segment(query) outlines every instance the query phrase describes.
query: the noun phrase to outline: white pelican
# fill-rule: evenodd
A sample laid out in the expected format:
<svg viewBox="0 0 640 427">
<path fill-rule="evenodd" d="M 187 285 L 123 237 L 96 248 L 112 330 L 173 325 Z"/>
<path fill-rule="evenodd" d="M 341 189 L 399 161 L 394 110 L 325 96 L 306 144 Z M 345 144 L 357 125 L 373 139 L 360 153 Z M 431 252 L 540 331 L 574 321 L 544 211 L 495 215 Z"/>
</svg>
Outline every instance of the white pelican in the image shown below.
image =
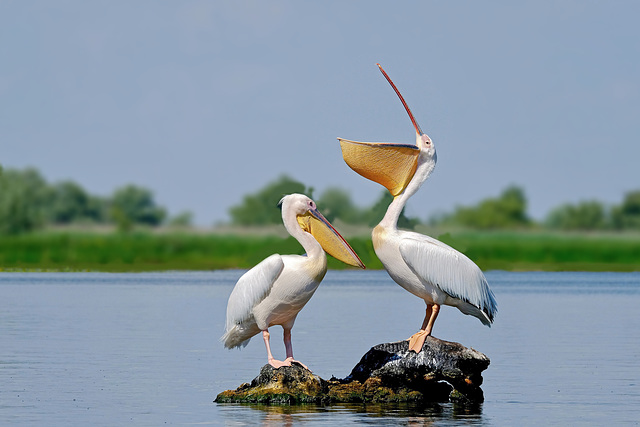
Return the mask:
<svg viewBox="0 0 640 427">
<path fill-rule="evenodd" d="M 435 147 L 429 136 L 422 132 L 404 99 L 385 71 L 378 65 L 381 71 L 400 99 L 410 118 L 417 133 L 416 145 L 406 144 L 357 142 L 339 138 L 345 162 L 359 174 L 386 187 L 394 197 L 381 222 L 373 229 L 372 239 L 375 252 L 390 275 L 401 287 L 426 301 L 426 313 L 421 329 L 409 339 L 411 351 L 420 352 L 426 338 L 430 334 L 442 304 L 456 307 L 463 313 L 477 317 L 483 324 L 490 326 L 497 311 L 497 303 L 481 270 L 466 256 L 434 238 L 413 232 L 398 230 L 397 221 L 407 201 L 420 187 L 433 171 L 437 159 Z"/>
<path fill-rule="evenodd" d="M 283 197 L 279 204 L 282 209 L 282 217 L 285 228 L 304 248 L 306 255 L 271 255 L 240 277 L 229 298 L 227 307 L 226 330 L 221 340 L 227 348 L 246 346 L 252 337 L 262 331 L 269 364 L 275 367 L 288 366 L 294 361 L 291 340 L 291 331 L 298 313 L 310 299 L 318 287 L 327 270 L 327 262 L 325 252 L 350 265 L 366 268 L 359 257 L 346 241 L 331 225 L 317 209 L 313 200 L 303 194 L 292 194 Z M 274 325 L 282 325 L 284 332 L 284 341 L 287 358 L 283 361 L 276 360 L 271 353 L 268 328 Z"/>
</svg>

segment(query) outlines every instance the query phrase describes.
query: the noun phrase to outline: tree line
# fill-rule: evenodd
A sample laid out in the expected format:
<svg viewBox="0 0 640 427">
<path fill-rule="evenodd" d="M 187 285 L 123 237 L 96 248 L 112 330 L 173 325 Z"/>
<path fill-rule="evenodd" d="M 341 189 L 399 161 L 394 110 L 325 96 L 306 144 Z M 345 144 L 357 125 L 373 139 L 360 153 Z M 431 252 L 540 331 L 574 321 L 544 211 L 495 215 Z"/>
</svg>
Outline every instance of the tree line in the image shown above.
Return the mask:
<svg viewBox="0 0 640 427">
<path fill-rule="evenodd" d="M 626 194 L 621 204 L 610 206 L 595 200 L 563 204 L 553 209 L 542 222 L 535 222 L 527 213 L 527 201 L 524 190 L 517 186 L 509 186 L 496 197 L 484 199 L 475 205 L 456 207 L 452 212 L 443 214 L 424 220 L 414 217 L 406 217 L 404 209 L 397 224 L 402 228 L 411 229 L 420 224 L 435 226 L 446 226 L 485 230 L 545 228 L 555 230 L 640 230 L 640 190 L 632 191 Z M 273 209 L 283 194 L 295 192 L 303 193 L 315 199 L 329 221 L 333 221 L 337 218 L 348 224 L 363 224 L 374 226 L 382 219 L 392 198 L 386 190 L 382 190 L 380 196 L 371 207 L 360 208 L 354 204 L 347 191 L 335 187 L 326 189 L 316 200 L 313 195 L 313 188 L 286 176 L 282 176 L 253 194 L 245 196 L 242 202 L 229 210 L 232 223 L 238 225 L 257 225 L 276 224 L 281 222 L 281 213 Z"/>
<path fill-rule="evenodd" d="M 191 212 L 184 212 L 169 218 L 167 209 L 157 204 L 150 190 L 133 184 L 120 187 L 107 197 L 92 195 L 80 185 L 72 181 L 48 183 L 36 169 L 3 169 L 0 165 L 0 234 L 16 234 L 36 230 L 48 225 L 85 224 L 110 224 L 125 232 L 138 224 L 153 227 L 164 225 L 191 226 Z M 458 227 L 485 230 L 543 228 L 559 230 L 640 230 L 640 190 L 627 193 L 620 204 L 609 206 L 594 200 L 562 205 L 555 208 L 538 224 L 527 215 L 527 201 L 523 188 L 510 186 L 496 197 L 484 199 L 476 205 L 456 207 L 452 212 L 425 219 L 406 216 L 403 210 L 399 220 L 399 228 L 411 229 L 420 224 Z M 380 196 L 372 205 L 362 208 L 354 204 L 348 192 L 336 187 L 326 189 L 318 198 L 314 198 L 314 189 L 284 175 L 251 194 L 246 195 L 241 202 L 229 209 L 231 224 L 241 226 L 257 226 L 281 223 L 281 214 L 275 207 L 284 194 L 303 193 L 315 199 L 329 221 L 340 219 L 343 223 L 374 226 L 381 220 L 393 197 L 386 191 L 381 191 Z"/>
<path fill-rule="evenodd" d="M 167 210 L 156 203 L 150 190 L 134 185 L 129 185 L 116 189 L 111 196 L 103 197 L 90 194 L 80 185 L 72 181 L 63 181 L 52 184 L 48 183 L 37 170 L 30 168 L 22 170 L 0 168 L 0 234 L 16 234 L 39 229 L 47 225 L 88 224 L 112 224 L 125 231 L 136 225 L 158 226 L 168 221 Z M 190 223 L 191 214 L 184 213 L 168 220 L 174 223 Z"/>
</svg>

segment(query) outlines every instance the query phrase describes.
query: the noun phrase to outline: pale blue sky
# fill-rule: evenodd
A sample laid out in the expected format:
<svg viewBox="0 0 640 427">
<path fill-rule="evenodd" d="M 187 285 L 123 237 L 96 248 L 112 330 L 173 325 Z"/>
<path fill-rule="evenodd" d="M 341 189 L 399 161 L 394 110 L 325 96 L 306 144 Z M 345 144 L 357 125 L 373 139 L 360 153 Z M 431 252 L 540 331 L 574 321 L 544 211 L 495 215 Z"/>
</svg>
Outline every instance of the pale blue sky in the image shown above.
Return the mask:
<svg viewBox="0 0 640 427">
<path fill-rule="evenodd" d="M 408 214 L 422 218 L 498 194 L 510 183 L 525 188 L 532 216 L 540 218 L 559 203 L 593 199 L 618 204 L 626 191 L 640 188 L 640 1 L 566 1 L 418 2 L 342 1 L 0 1 L 0 163 L 6 167 L 36 166 L 50 182 L 71 178 L 94 194 L 109 195 L 118 187 L 131 182 L 154 190 L 157 201 L 172 212 L 192 210 L 199 225 L 228 220 L 228 208 L 283 173 L 314 187 L 316 198 L 329 186 L 343 187 L 363 207 L 379 197 L 382 187 L 357 175 L 344 164 L 336 137 L 369 141 L 414 142 L 414 131 L 400 103 L 374 64 L 380 61 L 405 96 L 423 130 L 431 136 L 438 150 L 438 164 L 431 178 L 408 204 Z"/>
</svg>

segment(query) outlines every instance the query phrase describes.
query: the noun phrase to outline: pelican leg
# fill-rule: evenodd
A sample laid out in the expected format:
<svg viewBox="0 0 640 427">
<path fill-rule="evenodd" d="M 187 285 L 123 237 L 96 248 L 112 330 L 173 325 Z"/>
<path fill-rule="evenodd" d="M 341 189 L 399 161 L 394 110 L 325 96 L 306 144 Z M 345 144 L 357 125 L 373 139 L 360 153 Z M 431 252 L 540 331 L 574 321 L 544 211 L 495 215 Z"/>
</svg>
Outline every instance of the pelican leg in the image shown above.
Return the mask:
<svg viewBox="0 0 640 427">
<path fill-rule="evenodd" d="M 286 360 L 282 361 L 276 360 L 273 356 L 271 352 L 270 345 L 270 335 L 267 328 L 262 332 L 267 352 L 268 359 L 268 363 L 275 368 L 279 368 L 283 366 L 290 366 L 291 362 Z"/>
<path fill-rule="evenodd" d="M 427 304 L 426 314 L 420 331 L 410 337 L 409 342 L 409 350 L 418 353 L 421 351 L 427 336 L 431 335 L 432 329 L 439 312 L 440 307 L 439 304 L 432 304 L 434 305 Z"/>
<path fill-rule="evenodd" d="M 431 305 L 427 304 L 427 306 L 424 321 L 423 319 L 423 323 L 421 327 L 421 330 L 426 330 L 428 323 L 432 315 L 433 305 Z"/>
<path fill-rule="evenodd" d="M 299 361 L 295 360 L 293 356 L 293 353 L 291 337 L 291 328 L 283 328 L 284 332 L 283 331 L 283 336 L 286 352 L 286 357 L 285 362 L 289 362 L 289 366 L 293 362 L 298 363 L 306 369 L 310 371 L 310 369 Z"/>
<path fill-rule="evenodd" d="M 292 343 L 291 338 L 291 329 L 289 328 L 283 328 L 283 338 L 285 346 L 287 359 L 291 359 L 292 361 L 294 360 L 293 355 Z"/>
</svg>

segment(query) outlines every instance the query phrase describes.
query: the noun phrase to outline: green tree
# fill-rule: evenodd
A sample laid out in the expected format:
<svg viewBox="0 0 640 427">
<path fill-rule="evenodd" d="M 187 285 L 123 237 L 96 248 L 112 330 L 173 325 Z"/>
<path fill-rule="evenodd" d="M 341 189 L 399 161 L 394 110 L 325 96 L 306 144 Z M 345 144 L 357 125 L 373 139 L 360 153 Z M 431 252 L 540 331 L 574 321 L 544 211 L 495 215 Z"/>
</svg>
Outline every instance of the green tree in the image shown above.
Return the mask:
<svg viewBox="0 0 640 427">
<path fill-rule="evenodd" d="M 154 226 L 160 225 L 164 220 L 166 216 L 166 209 L 156 205 L 151 191 L 147 189 L 133 185 L 130 185 L 117 189 L 114 193 L 110 203 L 110 209 L 111 219 L 115 221 L 121 230 L 125 230 L 129 228 L 134 224 L 140 224 Z"/>
<path fill-rule="evenodd" d="M 488 229 L 517 228 L 529 226 L 531 222 L 526 213 L 527 203 L 524 192 L 521 188 L 514 186 L 510 186 L 502 192 L 498 198 L 491 198 L 481 201 L 478 205 L 470 207 L 457 207 L 453 214 L 444 216 L 442 221 L 446 224 L 450 224 L 479 229 Z"/>
<path fill-rule="evenodd" d="M 193 222 L 193 213 L 189 211 L 184 211 L 168 219 L 168 225 L 175 227 L 191 227 Z"/>
<path fill-rule="evenodd" d="M 344 222 L 353 224 L 359 221 L 361 214 L 360 210 L 355 206 L 348 192 L 342 189 L 334 187 L 326 189 L 317 201 L 319 207 L 327 219 L 332 222 L 337 218 Z"/>
<path fill-rule="evenodd" d="M 83 221 L 101 222 L 105 220 L 105 201 L 97 197 L 89 195 L 79 184 L 71 181 L 63 181 L 52 186 L 50 196 L 51 200 L 47 210 L 47 217 L 50 222 L 61 224 L 66 224 L 74 222 Z"/>
<path fill-rule="evenodd" d="M 566 230 L 594 230 L 606 228 L 606 210 L 602 203 L 595 201 L 584 201 L 577 204 L 564 204 L 554 209 L 550 212 L 545 220 L 545 224 L 550 228 Z"/>
<path fill-rule="evenodd" d="M 612 222 L 615 229 L 640 229 L 640 190 L 636 190 L 626 194 L 621 205 L 613 207 L 612 212 Z"/>
<path fill-rule="evenodd" d="M 93 195 L 89 195 L 85 213 L 86 217 L 91 221 L 98 223 L 104 223 L 108 222 L 109 216 L 109 200 L 105 198 L 98 196 Z"/>
<path fill-rule="evenodd" d="M 233 224 L 245 226 L 250 225 L 256 225 L 279 224 L 282 222 L 282 216 L 279 210 L 275 208 L 283 196 L 293 193 L 302 193 L 312 198 L 312 188 L 308 188 L 303 184 L 288 177 L 283 175 L 275 181 L 268 184 L 257 192 L 244 197 L 241 204 L 231 207 L 229 211 Z"/>
<path fill-rule="evenodd" d="M 45 210 L 49 197 L 49 189 L 46 182 L 36 169 L 27 169 L 23 171 L 10 169 L 5 169 L 0 177 L 0 234 L 16 234 L 30 231 L 43 226 L 45 218 Z"/>
</svg>

